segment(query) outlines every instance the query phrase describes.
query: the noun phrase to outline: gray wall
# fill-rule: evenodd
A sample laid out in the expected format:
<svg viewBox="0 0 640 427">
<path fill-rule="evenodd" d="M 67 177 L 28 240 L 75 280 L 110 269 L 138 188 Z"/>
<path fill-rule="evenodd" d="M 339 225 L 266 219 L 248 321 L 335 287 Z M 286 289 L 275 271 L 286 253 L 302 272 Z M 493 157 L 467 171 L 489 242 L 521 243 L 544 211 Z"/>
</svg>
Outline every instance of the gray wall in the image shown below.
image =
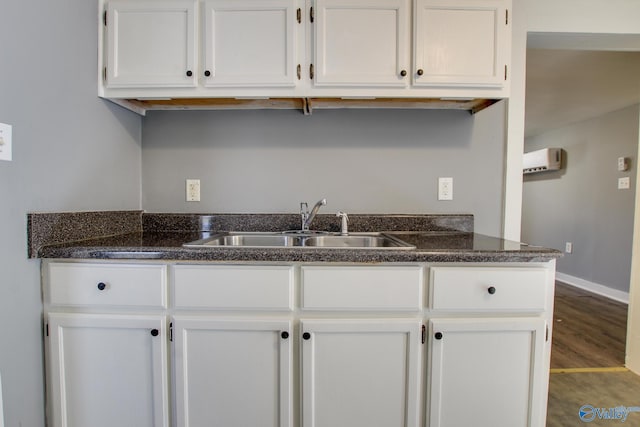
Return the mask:
<svg viewBox="0 0 640 427">
<path fill-rule="evenodd" d="M 524 241 L 565 251 L 565 242 L 573 242 L 573 252 L 558 260 L 557 268 L 559 272 L 625 292 L 629 290 L 634 211 L 640 107 L 637 105 L 529 138 L 525 142 L 525 152 L 548 147 L 562 147 L 566 153 L 566 168 L 560 171 L 525 176 L 524 183 L 522 232 Z M 627 172 L 617 172 L 617 157 L 631 157 L 631 169 Z M 617 190 L 617 178 L 630 176 L 631 190 Z"/>
<path fill-rule="evenodd" d="M 3 1 L 0 10 L 0 122 L 13 124 L 13 162 L 0 162 L 0 341 L 0 374 L 2 378 L 6 427 L 38 427 L 44 425 L 43 363 L 41 324 L 42 308 L 40 289 L 39 260 L 27 260 L 26 237 L 26 212 L 31 211 L 50 211 L 136 209 L 140 208 L 140 118 L 98 98 L 96 85 L 97 1 L 73 0 L 23 0 Z"/>
<path fill-rule="evenodd" d="M 323 212 L 382 213 L 470 213 L 475 215 L 477 232 L 500 235 L 503 179 L 504 125 L 504 103 L 499 103 L 473 116 L 461 111 L 374 110 L 321 110 L 307 118 L 297 111 L 150 112 L 143 122 L 143 209 L 153 212 L 298 212 L 300 200 L 312 203 L 325 196 L 329 202 Z M 454 177 L 454 201 L 437 201 L 437 177 Z M 202 202 L 185 202 L 185 178 L 201 179 Z"/>
</svg>

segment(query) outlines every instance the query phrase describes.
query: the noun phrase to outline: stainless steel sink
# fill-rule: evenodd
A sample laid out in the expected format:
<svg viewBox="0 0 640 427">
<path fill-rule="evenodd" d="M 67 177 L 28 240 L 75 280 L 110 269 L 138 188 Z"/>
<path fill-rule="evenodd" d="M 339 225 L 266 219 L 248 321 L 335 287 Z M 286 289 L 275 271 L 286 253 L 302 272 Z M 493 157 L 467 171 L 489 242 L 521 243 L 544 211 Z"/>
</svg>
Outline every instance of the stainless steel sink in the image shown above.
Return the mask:
<svg viewBox="0 0 640 427">
<path fill-rule="evenodd" d="M 287 247 L 300 246 L 300 237 L 298 236 L 275 233 L 234 233 L 230 232 L 226 233 L 217 234 L 208 238 L 184 244 L 183 246 L 188 247 L 217 246 L 246 247 Z"/>
<path fill-rule="evenodd" d="M 384 249 L 388 248 L 399 249 L 405 248 L 410 249 L 414 247 L 400 240 L 390 236 L 382 234 L 374 235 L 355 235 L 332 235 L 308 237 L 304 242 L 304 246 L 315 247 L 338 248 L 361 248 Z"/>
<path fill-rule="evenodd" d="M 347 235 L 334 234 L 300 233 L 260 233 L 238 232 L 227 232 L 214 235 L 210 237 L 184 244 L 183 247 L 233 247 L 256 248 L 309 248 L 360 249 L 415 249 L 415 247 L 395 237 L 381 233 L 355 233 Z"/>
</svg>

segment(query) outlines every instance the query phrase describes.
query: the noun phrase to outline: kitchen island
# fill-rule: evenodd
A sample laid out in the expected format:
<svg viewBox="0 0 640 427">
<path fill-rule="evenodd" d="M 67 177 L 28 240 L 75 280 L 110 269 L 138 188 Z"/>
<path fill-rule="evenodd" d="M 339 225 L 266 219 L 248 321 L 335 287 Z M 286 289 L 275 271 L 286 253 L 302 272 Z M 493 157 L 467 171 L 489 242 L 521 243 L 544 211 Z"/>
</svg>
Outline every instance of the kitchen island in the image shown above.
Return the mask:
<svg viewBox="0 0 640 427">
<path fill-rule="evenodd" d="M 352 231 L 389 231 L 417 248 L 408 250 L 287 248 L 184 248 L 181 244 L 223 229 L 262 231 L 290 228 L 290 217 L 203 216 L 143 214 L 142 229 L 104 237 L 42 245 L 35 251 L 42 261 L 48 384 L 48 412 L 54 426 L 72 425 L 330 427 L 545 426 L 555 265 L 559 252 L 475 234 L 471 216 L 352 216 Z M 335 232 L 335 217 L 319 217 L 317 227 Z M 42 241 L 34 232 L 30 242 Z"/>
</svg>

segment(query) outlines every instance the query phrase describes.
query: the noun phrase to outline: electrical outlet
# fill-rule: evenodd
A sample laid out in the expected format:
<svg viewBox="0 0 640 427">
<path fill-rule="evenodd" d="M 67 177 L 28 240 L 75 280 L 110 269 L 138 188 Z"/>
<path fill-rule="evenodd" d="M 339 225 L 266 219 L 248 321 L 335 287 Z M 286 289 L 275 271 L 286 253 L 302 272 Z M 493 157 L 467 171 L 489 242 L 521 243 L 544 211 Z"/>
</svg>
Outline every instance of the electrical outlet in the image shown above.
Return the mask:
<svg viewBox="0 0 640 427">
<path fill-rule="evenodd" d="M 618 179 L 618 189 L 629 189 L 630 187 L 630 178 L 628 177 L 622 177 Z"/>
<path fill-rule="evenodd" d="M 453 177 L 440 177 L 438 180 L 438 200 L 453 200 Z"/>
<path fill-rule="evenodd" d="M 565 247 L 565 252 L 571 254 L 573 250 L 573 246 L 572 242 L 566 242 Z"/>
<path fill-rule="evenodd" d="M 186 202 L 200 202 L 200 179 L 186 179 Z"/>
<path fill-rule="evenodd" d="M 0 160 L 11 161 L 12 159 L 12 126 L 4 123 L 0 123 Z"/>
</svg>

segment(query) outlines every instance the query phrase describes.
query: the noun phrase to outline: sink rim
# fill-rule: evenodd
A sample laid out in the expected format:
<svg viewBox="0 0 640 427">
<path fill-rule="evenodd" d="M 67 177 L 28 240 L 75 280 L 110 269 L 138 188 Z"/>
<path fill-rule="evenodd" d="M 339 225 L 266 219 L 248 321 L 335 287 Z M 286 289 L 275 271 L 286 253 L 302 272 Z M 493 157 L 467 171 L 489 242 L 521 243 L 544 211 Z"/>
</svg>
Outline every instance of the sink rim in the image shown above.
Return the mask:
<svg viewBox="0 0 640 427">
<path fill-rule="evenodd" d="M 279 238 L 282 240 L 298 240 L 299 236 L 287 235 L 277 232 L 219 232 L 205 238 L 183 244 L 182 247 L 195 247 L 236 248 L 281 248 L 294 247 L 294 245 L 281 245 L 277 244 L 271 245 L 245 245 L 223 244 L 217 244 L 213 242 L 229 238 L 246 236 L 265 237 L 272 237 Z"/>
<path fill-rule="evenodd" d="M 327 248 L 342 248 L 365 249 L 401 249 L 413 246 L 393 236 L 387 235 L 383 233 L 369 234 L 358 234 L 354 233 L 352 234 L 344 235 L 340 234 L 334 235 L 314 236 L 306 238 L 304 242 L 306 247 Z M 332 245 L 331 241 L 340 242 L 342 240 L 346 242 L 349 238 L 354 238 L 354 240 L 358 238 L 379 239 L 383 242 L 390 243 L 390 245 L 360 245 L 354 244 L 353 246 L 345 245 Z M 314 244 L 314 242 L 321 242 L 327 240 L 330 244 Z"/>
<path fill-rule="evenodd" d="M 317 231 L 304 232 L 291 230 L 283 232 L 249 232 L 233 231 L 216 233 L 205 238 L 185 243 L 181 246 L 188 248 L 230 248 L 237 249 L 241 248 L 258 249 L 294 249 L 298 250 L 302 249 L 361 250 L 411 250 L 416 249 L 416 247 L 394 236 L 380 232 L 356 232 L 345 235 L 340 233 Z M 392 244 L 385 246 L 348 246 L 340 245 L 336 246 L 328 245 L 309 245 L 305 244 L 308 240 L 312 241 L 328 237 L 329 239 L 340 238 L 349 239 L 350 236 L 363 238 L 364 237 L 381 238 Z M 262 236 L 266 237 L 270 236 L 280 238 L 286 241 L 290 240 L 292 244 L 237 244 L 213 243 L 231 237 L 239 237 L 241 236 Z"/>
</svg>

